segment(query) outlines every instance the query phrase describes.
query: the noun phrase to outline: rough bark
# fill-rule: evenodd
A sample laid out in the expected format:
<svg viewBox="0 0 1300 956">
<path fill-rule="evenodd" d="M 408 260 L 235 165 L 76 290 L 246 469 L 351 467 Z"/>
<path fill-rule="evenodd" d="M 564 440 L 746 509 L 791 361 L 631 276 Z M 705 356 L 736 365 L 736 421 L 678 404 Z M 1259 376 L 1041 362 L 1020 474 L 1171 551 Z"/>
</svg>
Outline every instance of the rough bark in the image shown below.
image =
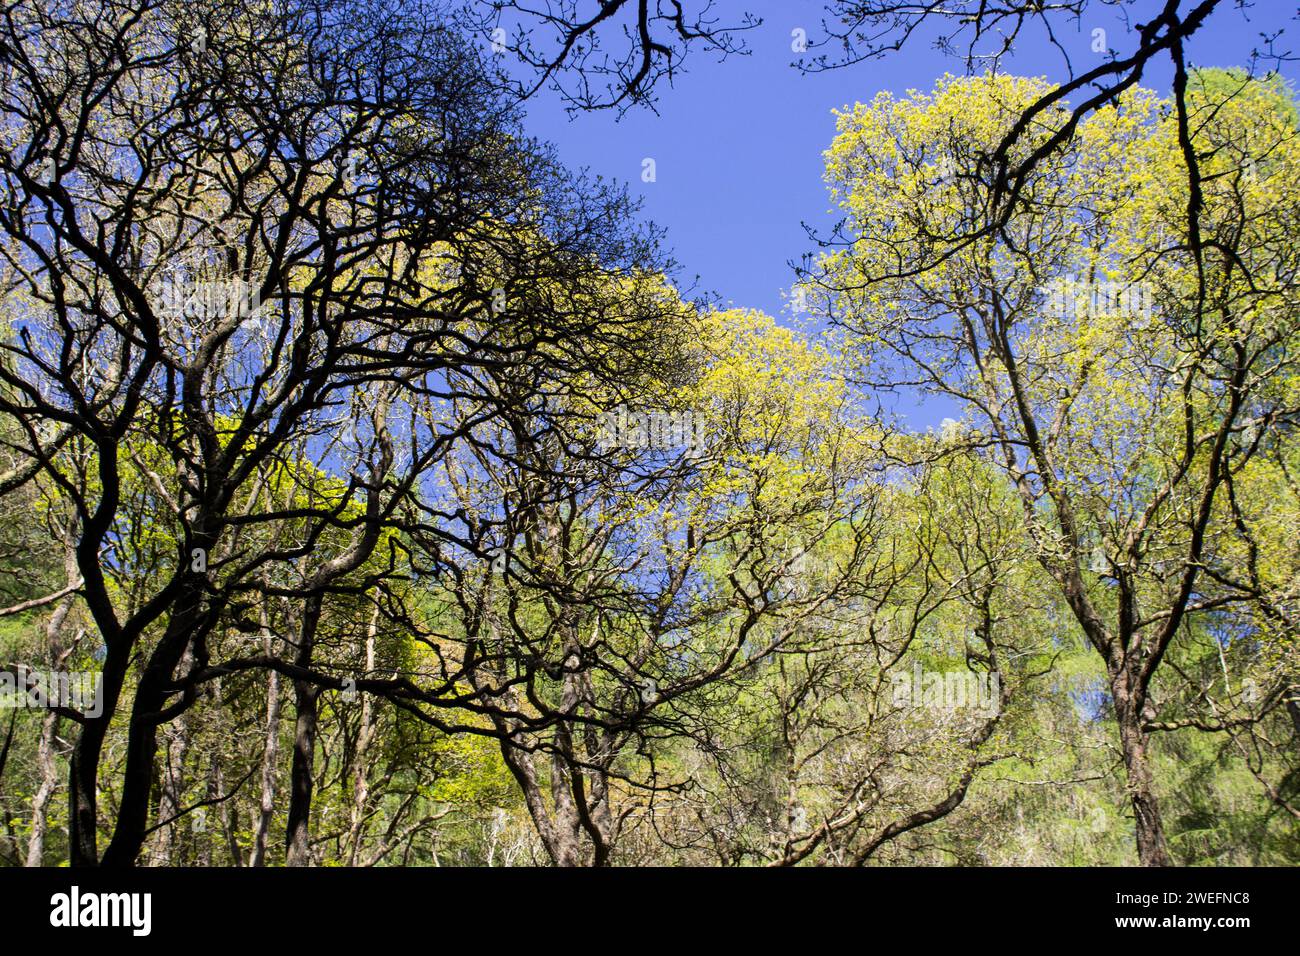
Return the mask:
<svg viewBox="0 0 1300 956">
<path fill-rule="evenodd" d="M 1140 864 L 1144 866 L 1171 866 L 1164 834 L 1150 766 L 1149 735 L 1144 728 L 1145 701 L 1125 670 L 1112 679 L 1112 692 L 1126 773 L 1126 785 L 1134 812 L 1136 845 Z"/>
<path fill-rule="evenodd" d="M 57 784 L 58 775 L 54 757 L 54 748 L 61 717 L 51 710 L 44 715 L 37 753 L 37 765 L 41 781 L 32 801 L 32 823 L 28 842 L 25 866 L 38 867 L 43 865 L 45 837 L 48 829 L 48 809 Z"/>
</svg>

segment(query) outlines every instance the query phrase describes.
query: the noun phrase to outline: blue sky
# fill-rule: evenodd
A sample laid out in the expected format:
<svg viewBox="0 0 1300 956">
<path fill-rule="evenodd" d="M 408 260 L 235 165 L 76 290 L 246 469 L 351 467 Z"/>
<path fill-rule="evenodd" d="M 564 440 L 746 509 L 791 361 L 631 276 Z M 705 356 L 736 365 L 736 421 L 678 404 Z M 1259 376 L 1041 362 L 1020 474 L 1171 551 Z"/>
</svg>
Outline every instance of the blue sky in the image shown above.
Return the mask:
<svg viewBox="0 0 1300 956">
<path fill-rule="evenodd" d="M 822 154 L 834 136 L 834 109 L 871 99 L 878 91 L 929 90 L 944 72 L 964 73 L 964 64 L 929 47 L 924 37 L 901 53 L 827 73 L 805 76 L 792 66 L 791 31 L 800 26 L 816 37 L 823 4 L 818 0 L 719 0 L 720 15 L 749 10 L 765 21 L 744 35 L 750 55 L 717 62 L 715 56 L 693 53 L 674 88 L 661 89 L 656 113 L 637 108 L 618 120 L 613 110 L 568 117 L 555 96 L 542 95 L 530 103 L 526 125 L 530 133 L 555 144 L 564 163 L 627 182 L 642 199 L 644 216 L 667 228 L 668 242 L 681 265 L 680 284 L 687 285 L 698 275 L 700 289 L 717 293 L 725 303 L 758 308 L 786 321 L 784 292 L 793 280 L 787 262 L 813 250 L 800 221 L 820 226 L 833 222 L 822 177 Z M 1202 66 L 1244 65 L 1261 42 L 1259 33 L 1289 26 L 1287 34 L 1300 33 L 1295 4 L 1286 0 L 1260 0 L 1245 14 L 1227 0 L 1191 45 L 1191 61 Z M 1067 24 L 1060 35 L 1079 72 L 1100 60 L 1091 51 L 1091 29 L 1106 28 L 1108 44 L 1123 54 L 1135 44 L 1121 19 L 1092 15 L 1078 29 Z M 1061 54 L 1036 37 L 1021 44 L 1005 67 L 1012 72 L 1061 80 L 1066 76 Z M 917 408 L 899 408 L 914 428 L 934 424 L 951 409 L 929 400 Z M 1163 92 L 1168 90 L 1170 70 L 1162 61 L 1142 84 Z M 641 181 L 642 161 L 655 159 L 657 178 L 652 184 Z M 1296 70 L 1283 70 L 1294 82 Z"/>
</svg>

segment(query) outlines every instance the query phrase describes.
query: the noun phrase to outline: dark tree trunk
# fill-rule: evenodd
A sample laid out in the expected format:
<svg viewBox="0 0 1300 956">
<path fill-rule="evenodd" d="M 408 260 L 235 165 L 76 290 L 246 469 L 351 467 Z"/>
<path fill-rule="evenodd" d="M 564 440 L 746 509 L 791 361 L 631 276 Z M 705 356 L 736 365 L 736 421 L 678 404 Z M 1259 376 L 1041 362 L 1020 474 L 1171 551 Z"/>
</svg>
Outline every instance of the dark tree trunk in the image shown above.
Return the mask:
<svg viewBox="0 0 1300 956">
<path fill-rule="evenodd" d="M 121 644 L 115 641 L 108 649 L 102 672 L 102 711 L 99 717 L 87 718 L 83 723 L 69 760 L 69 862 L 73 867 L 93 867 L 99 864 L 97 832 L 97 787 L 98 769 L 109 722 L 117 706 L 127 669 L 127 656 L 120 651 Z"/>
<path fill-rule="evenodd" d="M 296 716 L 294 752 L 291 765 L 290 796 L 286 838 L 288 866 L 307 866 L 311 865 L 310 846 L 310 812 L 313 795 L 314 754 L 317 731 L 317 703 L 320 690 L 309 681 L 298 679 L 294 681 Z M 295 662 L 300 667 L 310 667 L 314 646 L 314 638 L 321 613 L 322 599 L 318 594 L 308 599 L 304 614 Z"/>
</svg>

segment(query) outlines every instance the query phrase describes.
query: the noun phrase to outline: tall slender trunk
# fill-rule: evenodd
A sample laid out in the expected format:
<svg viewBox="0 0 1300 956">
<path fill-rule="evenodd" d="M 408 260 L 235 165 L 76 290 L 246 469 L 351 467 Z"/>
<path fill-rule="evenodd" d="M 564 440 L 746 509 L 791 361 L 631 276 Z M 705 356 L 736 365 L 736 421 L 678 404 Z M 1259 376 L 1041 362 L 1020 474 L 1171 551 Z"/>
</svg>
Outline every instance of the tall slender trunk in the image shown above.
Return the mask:
<svg viewBox="0 0 1300 956">
<path fill-rule="evenodd" d="M 61 720 L 58 714 L 52 711 L 43 718 L 37 753 L 37 763 L 41 781 L 32 802 L 32 821 L 25 864 L 30 867 L 43 866 L 45 837 L 48 830 L 48 809 L 57 786 L 58 773 L 54 756 L 54 749 Z M 65 649 L 62 639 L 63 628 L 75 600 L 72 595 L 59 603 L 45 626 L 46 645 L 55 670 L 63 669 L 77 641 Z M 75 551 L 69 528 L 65 535 L 65 565 L 67 580 L 70 586 L 80 579 L 77 570 Z"/>
<path fill-rule="evenodd" d="M 286 865 L 291 866 L 307 866 L 311 864 L 310 843 L 310 814 L 313 791 L 314 754 L 317 731 L 317 708 L 319 689 L 308 680 L 294 679 L 296 717 L 294 750 L 291 768 L 290 795 L 286 838 L 287 848 Z M 307 599 L 295 662 L 302 667 L 310 667 L 314 646 L 314 639 L 321 612 L 322 598 L 318 593 Z"/>
<path fill-rule="evenodd" d="M 371 744 L 377 732 L 377 720 L 369 695 L 363 695 L 361 702 L 361 712 L 353 763 L 353 800 L 349 831 L 349 866 L 356 866 L 361 848 L 366 808 L 369 802 L 368 759 Z M 365 667 L 367 676 L 373 672 L 375 665 L 375 646 L 379 613 L 377 605 L 372 614 L 367 633 L 365 656 Z"/>
<path fill-rule="evenodd" d="M 291 768 L 290 799 L 287 826 L 287 847 L 286 866 L 311 866 L 310 843 L 310 812 L 313 795 L 313 766 L 317 727 L 317 709 L 318 693 L 315 687 L 303 681 L 295 681 L 295 700 L 296 714 L 294 749 Z"/>
<path fill-rule="evenodd" d="M 32 801 L 32 823 L 27 849 L 25 866 L 40 867 L 44 861 L 44 843 L 48 825 L 48 808 L 57 784 L 57 771 L 54 758 L 54 746 L 60 721 L 59 715 L 51 710 L 44 715 L 37 753 L 37 763 L 41 782 Z"/>
<path fill-rule="evenodd" d="M 161 777 L 157 817 L 160 822 L 177 816 L 181 809 L 185 784 L 184 780 L 185 762 L 189 742 L 188 725 L 182 716 L 166 729 L 165 760 Z M 149 862 L 156 866 L 173 866 L 172 851 L 176 841 L 177 822 L 167 824 L 157 831 L 157 844 Z"/>
<path fill-rule="evenodd" d="M 294 753 L 291 770 L 290 799 L 287 832 L 287 865 L 304 866 L 311 864 L 310 843 L 310 814 L 313 786 L 314 755 L 317 730 L 317 707 L 320 689 L 308 680 L 295 679 L 295 704 L 297 712 Z M 364 522 L 355 534 L 352 542 L 345 552 L 329 560 L 311 576 L 306 584 L 309 594 L 305 604 L 295 663 L 305 669 L 311 666 L 315 637 L 322 611 L 324 585 L 358 568 L 373 551 L 379 539 L 380 527 L 380 497 L 377 483 L 367 490 Z M 392 392 L 381 394 L 373 419 L 376 435 L 383 433 L 387 405 Z M 381 470 L 391 464 L 391 446 L 385 443 Z"/>
<path fill-rule="evenodd" d="M 164 760 L 158 787 L 158 803 L 155 818 L 160 822 L 176 817 L 182 808 L 185 786 L 185 763 L 190 743 L 188 722 L 182 714 L 162 730 L 165 739 Z M 158 830 L 155 851 L 150 854 L 150 864 L 157 866 L 173 866 L 172 855 L 178 833 L 179 821 L 165 825 Z M 188 666 L 193 660 L 188 648 L 181 660 Z"/>
<path fill-rule="evenodd" d="M 254 830 L 254 837 L 248 865 L 252 867 L 260 867 L 265 865 L 269 831 L 275 808 L 275 792 L 279 753 L 279 727 L 281 708 L 279 673 L 273 669 L 268 671 L 267 682 L 267 698 L 264 740 L 261 773 L 261 789 L 259 811 Z M 259 621 L 262 633 L 264 653 L 269 657 L 274 649 L 267 603 L 265 599 L 259 604 Z"/>
<path fill-rule="evenodd" d="M 253 847 L 249 859 L 249 867 L 264 867 L 270 826 L 275 810 L 275 790 L 279 748 L 279 727 L 281 704 L 278 672 L 271 670 L 268 674 L 264 745 L 261 772 L 261 796 L 258 816 L 254 834 Z"/>
<path fill-rule="evenodd" d="M 216 754 L 212 754 L 210 761 L 205 797 L 208 803 L 201 827 L 196 826 L 195 831 L 197 847 L 196 862 L 199 867 L 210 867 L 212 863 L 212 831 L 217 821 L 210 818 L 217 817 L 221 820 L 220 830 L 224 833 L 227 829 L 225 821 L 228 804 L 219 802 L 222 790 L 222 778 L 220 762 Z"/>
</svg>

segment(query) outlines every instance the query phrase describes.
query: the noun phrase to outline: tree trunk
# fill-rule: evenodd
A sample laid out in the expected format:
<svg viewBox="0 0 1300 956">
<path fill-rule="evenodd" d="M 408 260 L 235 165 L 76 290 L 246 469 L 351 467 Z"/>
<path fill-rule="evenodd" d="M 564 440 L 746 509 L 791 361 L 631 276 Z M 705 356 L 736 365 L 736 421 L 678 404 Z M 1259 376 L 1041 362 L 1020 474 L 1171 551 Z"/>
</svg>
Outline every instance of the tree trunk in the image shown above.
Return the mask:
<svg viewBox="0 0 1300 956">
<path fill-rule="evenodd" d="M 176 598 L 165 630 L 149 657 L 138 683 L 127 730 L 126 762 L 115 830 L 100 864 L 107 867 L 130 867 L 135 865 L 147 835 L 151 793 L 154 783 L 159 726 L 178 713 L 163 714 L 174 692 L 173 687 L 177 670 L 185 660 L 204 660 L 196 651 L 212 623 L 211 611 L 206 606 L 206 572 L 182 571 Z M 208 536 L 196 537 L 205 552 L 212 550 Z"/>
<path fill-rule="evenodd" d="M 192 827 L 197 845 L 196 856 L 196 864 L 200 867 L 210 867 L 212 863 L 212 832 L 214 821 L 212 817 L 220 819 L 222 833 L 227 831 L 226 820 L 229 803 L 219 803 L 223 789 L 221 769 L 218 757 L 214 754 L 210 761 L 205 799 L 208 805 L 204 807 L 204 815 Z"/>
<path fill-rule="evenodd" d="M 349 866 L 357 866 L 361 849 L 366 810 L 370 796 L 368 776 L 369 770 L 369 751 L 378 729 L 378 721 L 369 696 L 363 694 L 356 747 L 353 762 L 353 803 L 349 831 Z M 371 617 L 367 632 L 365 656 L 365 669 L 367 676 L 375 670 L 375 647 L 379 612 L 377 606 Z"/>
<path fill-rule="evenodd" d="M 57 713 L 51 711 L 44 716 L 38 745 L 37 762 L 41 782 L 32 802 L 32 826 L 27 849 L 26 866 L 38 867 L 43 865 L 45 836 L 48 830 L 48 808 L 57 786 L 57 773 L 54 750 L 61 719 Z M 70 597 L 60 602 L 45 627 L 46 644 L 55 670 L 62 670 L 73 648 L 63 648 L 62 635 L 63 627 L 74 603 L 74 598 Z M 66 552 L 65 565 L 69 586 L 79 580 L 73 547 L 69 536 L 65 541 Z"/>
<path fill-rule="evenodd" d="M 317 730 L 317 692 L 315 687 L 303 681 L 295 681 L 295 699 L 297 715 L 295 727 L 295 740 L 291 771 L 290 802 L 287 826 L 287 866 L 311 866 L 310 845 L 310 809 L 313 796 L 313 771 L 314 753 Z"/>
<path fill-rule="evenodd" d="M 54 745 L 60 721 L 59 715 L 52 710 L 44 715 L 38 746 L 37 761 L 41 782 L 32 802 L 32 825 L 27 848 L 26 867 L 39 867 L 44 864 L 44 841 L 48 826 L 48 808 L 57 783 L 57 773 L 54 757 Z"/>
<path fill-rule="evenodd" d="M 311 682 L 299 679 L 294 681 L 296 716 L 294 751 L 291 768 L 290 796 L 286 840 L 287 847 L 286 866 L 311 866 L 310 841 L 310 811 L 313 793 L 314 750 L 317 733 L 317 704 L 320 690 Z M 302 667 L 310 667 L 314 646 L 314 637 L 321 613 L 322 597 L 315 595 L 307 600 L 295 662 Z"/>
<path fill-rule="evenodd" d="M 184 717 L 179 717 L 163 733 L 166 739 L 165 754 L 157 816 L 159 822 L 175 817 L 181 810 L 185 785 L 184 780 L 185 762 L 188 749 L 188 726 Z M 172 850 L 176 840 L 178 821 L 165 825 L 157 831 L 157 846 L 150 863 L 155 866 L 173 866 Z"/>
<path fill-rule="evenodd" d="M 1130 689 L 1128 682 L 1122 674 L 1113 684 L 1112 690 L 1126 771 L 1126 782 L 1135 817 L 1135 832 L 1139 863 L 1144 866 L 1171 866 L 1164 835 L 1149 762 L 1149 736 L 1143 728 L 1143 703 L 1135 691 Z"/>
<path fill-rule="evenodd" d="M 268 838 L 275 807 L 275 790 L 279 748 L 279 727 L 281 708 L 279 673 L 272 669 L 267 672 L 267 699 L 261 773 L 261 790 L 258 816 L 254 829 L 253 844 L 248 863 L 249 867 L 260 867 L 265 865 Z M 259 621 L 262 635 L 264 652 L 269 658 L 274 652 L 270 616 L 265 598 L 259 605 Z M 263 577 L 263 586 L 267 583 Z"/>
<path fill-rule="evenodd" d="M 248 866 L 257 867 L 264 866 L 270 825 L 275 809 L 275 789 L 279 742 L 279 725 L 281 704 L 278 672 L 271 670 L 268 675 L 267 686 L 267 700 L 264 745 L 261 773 L 261 795 L 259 813 L 255 829 L 253 846 Z"/>
<path fill-rule="evenodd" d="M 102 670 L 102 711 L 99 717 L 85 719 L 69 760 L 69 849 L 70 865 L 76 867 L 93 867 L 99 865 L 97 823 L 98 769 L 109 723 L 116 710 L 129 663 L 128 648 L 116 640 L 108 649 Z"/>
<path fill-rule="evenodd" d="M 100 864 L 107 867 L 130 867 L 135 865 L 146 838 L 158 743 L 159 714 L 166 704 L 175 672 L 190 645 L 198 616 L 198 606 L 201 596 L 192 592 L 185 603 L 178 602 L 178 610 L 150 658 L 138 684 L 127 733 L 126 762 L 116 828 Z"/>
</svg>

